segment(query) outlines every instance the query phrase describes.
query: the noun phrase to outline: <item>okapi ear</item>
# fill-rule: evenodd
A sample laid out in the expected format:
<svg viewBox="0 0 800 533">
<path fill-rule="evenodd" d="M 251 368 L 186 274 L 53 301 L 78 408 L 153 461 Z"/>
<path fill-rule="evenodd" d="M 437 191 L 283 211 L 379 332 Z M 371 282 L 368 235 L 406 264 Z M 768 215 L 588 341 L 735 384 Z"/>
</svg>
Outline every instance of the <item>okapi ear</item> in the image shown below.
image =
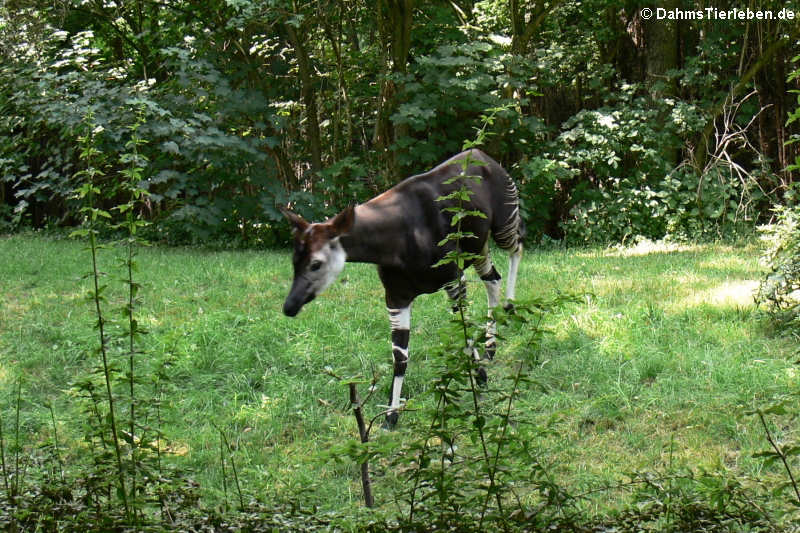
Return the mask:
<svg viewBox="0 0 800 533">
<path fill-rule="evenodd" d="M 351 205 L 335 216 L 329 223 L 331 236 L 334 237 L 348 233 L 353 227 L 355 220 L 355 207 Z"/>
<path fill-rule="evenodd" d="M 292 226 L 293 234 L 296 234 L 304 232 L 310 224 L 301 217 L 283 206 L 279 206 L 278 208 L 283 215 L 285 216 Z"/>
</svg>

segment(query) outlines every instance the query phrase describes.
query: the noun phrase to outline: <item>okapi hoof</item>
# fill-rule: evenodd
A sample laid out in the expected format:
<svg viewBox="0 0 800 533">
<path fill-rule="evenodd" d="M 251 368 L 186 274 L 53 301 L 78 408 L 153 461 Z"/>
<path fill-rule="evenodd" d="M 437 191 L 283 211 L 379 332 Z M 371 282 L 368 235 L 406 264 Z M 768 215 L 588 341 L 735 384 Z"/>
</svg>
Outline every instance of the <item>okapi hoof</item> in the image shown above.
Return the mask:
<svg viewBox="0 0 800 533">
<path fill-rule="evenodd" d="M 503 307 L 505 311 L 509 314 L 515 314 L 515 307 L 513 303 L 511 302 L 507 302 Z"/>
<path fill-rule="evenodd" d="M 381 428 L 385 429 L 383 430 L 391 431 L 395 429 L 398 422 L 399 417 L 399 413 L 395 412 L 392 412 L 387 414 Z"/>
<path fill-rule="evenodd" d="M 488 375 L 486 369 L 483 367 L 479 367 L 476 371 L 476 383 L 481 387 L 486 387 L 488 382 Z"/>
<path fill-rule="evenodd" d="M 493 360 L 495 356 L 496 352 L 496 347 L 493 345 L 486 347 L 486 356 L 489 361 Z"/>
</svg>

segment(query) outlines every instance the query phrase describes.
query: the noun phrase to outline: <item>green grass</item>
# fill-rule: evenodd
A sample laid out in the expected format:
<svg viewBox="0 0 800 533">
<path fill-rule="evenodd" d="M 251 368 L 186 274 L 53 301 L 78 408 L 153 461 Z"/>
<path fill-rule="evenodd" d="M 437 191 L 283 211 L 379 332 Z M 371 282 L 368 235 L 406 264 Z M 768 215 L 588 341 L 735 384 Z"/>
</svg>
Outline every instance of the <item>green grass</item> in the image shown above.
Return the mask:
<svg viewBox="0 0 800 533">
<path fill-rule="evenodd" d="M 526 359 L 535 385 L 524 391 L 516 407 L 534 425 L 553 419 L 553 433 L 532 442 L 558 483 L 577 494 L 624 480 L 627 473 L 682 467 L 721 469 L 736 475 L 781 479 L 778 468 L 764 472 L 762 462 L 750 457 L 767 446 L 756 420 L 743 412 L 798 387 L 797 346 L 787 339 L 771 335 L 754 307 L 752 293 L 760 273 L 755 245 L 698 245 L 605 250 L 527 251 L 520 273 L 518 298 L 548 297 L 562 291 L 581 295 L 581 302 L 558 309 L 544 319 L 550 331 L 539 354 L 529 352 L 527 331 L 507 331 L 490 372 L 492 380 L 511 373 L 511 359 Z M 214 251 L 154 247 L 140 250 L 138 278 L 144 285 L 138 321 L 149 331 L 140 368 L 169 356 L 173 362 L 163 415 L 171 461 L 193 472 L 209 501 L 219 501 L 222 486 L 217 425 L 227 430 L 245 494 L 265 498 L 302 491 L 321 508 L 341 508 L 361 500 L 357 466 L 331 462 L 329 449 L 357 435 L 348 409 L 347 390 L 324 372 L 328 366 L 345 375 L 381 373 L 381 392 L 372 400 L 374 413 L 384 401 L 391 374 L 389 333 L 381 286 L 371 265 L 348 265 L 338 283 L 293 319 L 282 316 L 281 307 L 291 281 L 290 257 L 283 251 Z M 23 381 L 22 422 L 30 446 L 50 440 L 52 431 L 45 402 L 54 404 L 66 464 L 85 452 L 77 422 L 80 416 L 68 392 L 72 383 L 96 367 L 94 319 L 85 297 L 90 258 L 82 243 L 24 233 L 0 238 L 0 400 L 7 439 L 13 411 L 12 389 L 19 376 Z M 423 400 L 437 366 L 431 354 L 450 309 L 444 293 L 420 297 L 413 308 L 411 352 L 406 395 Z M 485 294 L 473 273 L 469 287 L 476 315 L 485 313 Z M 603 508 L 626 498 L 624 491 L 600 492 L 592 505 Z M 391 499 L 389 473 L 375 481 L 378 504 Z M 115 273 L 117 251 L 105 250 L 101 271 Z M 507 269 L 504 253 L 494 254 L 501 274 Z M 792 427 L 778 427 L 778 436 L 789 438 Z M 119 287 L 108 294 L 111 302 L 123 297 Z M 404 437 L 402 422 L 395 438 Z"/>
</svg>

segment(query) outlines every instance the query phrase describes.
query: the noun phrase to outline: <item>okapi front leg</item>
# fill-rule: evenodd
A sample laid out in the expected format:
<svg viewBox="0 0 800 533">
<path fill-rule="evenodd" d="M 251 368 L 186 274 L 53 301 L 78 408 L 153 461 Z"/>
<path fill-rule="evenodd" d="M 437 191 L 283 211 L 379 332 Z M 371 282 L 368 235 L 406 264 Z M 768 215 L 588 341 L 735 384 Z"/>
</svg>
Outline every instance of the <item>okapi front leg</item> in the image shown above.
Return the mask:
<svg viewBox="0 0 800 533">
<path fill-rule="evenodd" d="M 398 309 L 388 308 L 391 327 L 392 351 L 394 363 L 394 370 L 390 393 L 390 407 L 385 419 L 385 426 L 390 429 L 397 424 L 402 397 L 402 388 L 409 356 L 408 348 L 410 335 L 410 306 Z"/>
<path fill-rule="evenodd" d="M 462 272 L 458 279 L 444 286 L 449 299 L 453 302 L 452 309 L 453 313 L 459 313 L 459 306 L 463 304 L 467 296 L 466 279 L 466 275 Z"/>
</svg>

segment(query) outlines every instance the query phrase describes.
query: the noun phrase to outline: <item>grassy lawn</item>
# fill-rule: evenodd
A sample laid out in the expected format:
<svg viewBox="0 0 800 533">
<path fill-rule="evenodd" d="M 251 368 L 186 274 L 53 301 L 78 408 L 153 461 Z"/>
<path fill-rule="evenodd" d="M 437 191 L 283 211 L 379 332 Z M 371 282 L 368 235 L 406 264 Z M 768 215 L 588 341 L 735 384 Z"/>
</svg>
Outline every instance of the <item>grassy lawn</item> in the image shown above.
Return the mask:
<svg viewBox="0 0 800 533">
<path fill-rule="evenodd" d="M 622 250 L 527 251 L 521 267 L 518 298 L 547 297 L 563 291 L 581 295 L 581 300 L 548 314 L 545 325 L 551 330 L 539 352 L 530 353 L 526 330 L 507 331 L 491 373 L 493 378 L 512 372 L 510 360 L 523 359 L 536 385 L 526 389 L 516 407 L 534 424 L 549 421 L 554 431 L 533 443 L 553 477 L 575 494 L 624 480 L 627 473 L 683 467 L 726 470 L 735 475 L 782 479 L 777 467 L 768 471 L 751 455 L 767 446 L 756 420 L 743 412 L 798 387 L 797 346 L 791 340 L 771 335 L 756 311 L 752 295 L 760 275 L 756 245 L 644 246 Z M 191 471 L 211 501 L 222 497 L 218 425 L 228 433 L 244 493 L 263 498 L 298 491 L 323 508 L 337 508 L 360 501 L 358 466 L 331 462 L 328 449 L 357 435 L 344 388 L 324 372 L 328 366 L 343 374 L 371 374 L 373 366 L 381 375 L 381 393 L 372 403 L 383 404 L 391 375 L 389 331 L 381 287 L 372 265 L 347 265 L 340 281 L 293 319 L 282 316 L 281 307 L 291 280 L 290 257 L 283 251 L 224 252 L 153 247 L 140 251 L 138 279 L 143 285 L 138 321 L 148 330 L 140 369 L 168 357 L 172 362 L 162 415 L 172 461 Z M 0 237 L 0 401 L 7 439 L 13 416 L 13 389 L 22 377 L 22 426 L 30 446 L 49 441 L 53 433 L 46 401 L 54 406 L 64 461 L 67 465 L 82 453 L 80 414 L 69 392 L 73 383 L 97 367 L 95 319 L 87 301 L 89 257 L 82 243 L 30 234 Z M 431 354 L 450 311 L 444 292 L 420 298 L 414 305 L 406 396 L 424 400 L 436 366 Z M 109 273 L 109 303 L 120 306 L 116 251 L 104 250 L 102 270 Z M 485 293 L 473 272 L 469 287 L 477 314 L 485 313 Z M 602 508 L 626 497 L 623 491 L 600 492 L 588 505 Z M 390 484 L 376 480 L 377 503 L 391 500 Z M 498 271 L 506 273 L 506 257 L 496 252 Z M 785 438 L 792 427 L 777 427 L 777 436 Z M 404 439 L 403 423 L 390 438 Z"/>
</svg>

